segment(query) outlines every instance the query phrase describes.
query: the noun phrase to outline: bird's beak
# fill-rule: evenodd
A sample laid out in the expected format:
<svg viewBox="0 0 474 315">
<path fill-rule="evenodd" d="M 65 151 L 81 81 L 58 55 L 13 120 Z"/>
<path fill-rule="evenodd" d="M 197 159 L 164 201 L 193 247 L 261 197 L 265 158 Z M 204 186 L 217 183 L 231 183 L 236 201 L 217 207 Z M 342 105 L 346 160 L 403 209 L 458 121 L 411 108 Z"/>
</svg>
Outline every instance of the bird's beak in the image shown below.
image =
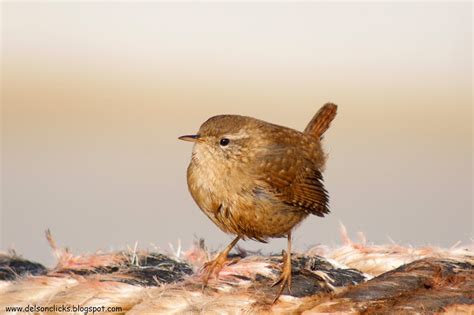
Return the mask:
<svg viewBox="0 0 474 315">
<path fill-rule="evenodd" d="M 185 136 L 180 136 L 178 139 L 180 140 L 192 142 L 196 142 L 198 140 L 200 136 L 198 135 L 183 135 Z"/>
</svg>

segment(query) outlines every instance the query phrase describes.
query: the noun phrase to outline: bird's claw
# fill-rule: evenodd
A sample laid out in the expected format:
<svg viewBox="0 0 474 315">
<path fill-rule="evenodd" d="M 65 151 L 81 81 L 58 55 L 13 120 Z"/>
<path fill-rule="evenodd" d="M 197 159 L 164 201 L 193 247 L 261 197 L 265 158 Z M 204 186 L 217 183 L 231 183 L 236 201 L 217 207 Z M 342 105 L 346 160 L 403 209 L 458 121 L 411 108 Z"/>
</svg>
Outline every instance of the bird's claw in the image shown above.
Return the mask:
<svg viewBox="0 0 474 315">
<path fill-rule="evenodd" d="M 216 276 L 217 278 L 224 265 L 227 260 L 227 255 L 222 255 L 222 253 L 220 253 L 217 257 L 210 261 L 205 263 L 202 268 L 203 276 L 203 282 L 202 289 L 203 291 L 206 287 L 211 276 Z"/>
<path fill-rule="evenodd" d="M 288 287 L 288 291 L 289 291 L 291 295 L 291 270 L 292 272 L 291 263 L 291 258 L 288 257 L 288 253 L 284 252 L 283 257 L 283 266 L 281 274 L 277 281 L 272 284 L 272 288 L 273 287 L 279 284 L 280 284 L 280 286 L 274 299 L 272 303 L 274 304 L 279 298 L 283 291 L 286 286 Z"/>
</svg>

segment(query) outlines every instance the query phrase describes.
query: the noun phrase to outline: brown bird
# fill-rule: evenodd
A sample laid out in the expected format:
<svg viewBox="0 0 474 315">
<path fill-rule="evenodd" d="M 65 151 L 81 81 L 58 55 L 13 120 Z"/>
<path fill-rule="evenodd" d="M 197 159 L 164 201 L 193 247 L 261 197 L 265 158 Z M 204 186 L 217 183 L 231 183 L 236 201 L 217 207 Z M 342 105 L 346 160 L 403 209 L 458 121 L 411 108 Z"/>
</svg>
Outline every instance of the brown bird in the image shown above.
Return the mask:
<svg viewBox="0 0 474 315">
<path fill-rule="evenodd" d="M 218 274 L 227 259 L 227 255 L 240 239 L 252 239 L 266 243 L 268 238 L 287 237 L 288 247 L 283 259 L 283 266 L 281 275 L 274 285 L 281 284 L 274 302 L 278 299 L 287 284 L 291 291 L 291 230 L 310 214 L 322 217 L 329 212 L 328 205 L 328 194 L 324 187 L 322 173 L 326 158 L 321 145 L 322 136 L 336 115 L 337 105 L 328 102 L 315 115 L 303 132 L 270 123 L 249 117 L 234 115 L 221 115 L 212 117 L 202 124 L 197 134 L 178 137 L 181 140 L 194 142 L 192 158 L 187 170 L 187 181 L 189 190 L 193 198 L 202 211 L 224 232 L 236 235 L 235 239 L 211 261 L 204 266 L 204 286 L 212 274 Z"/>
</svg>

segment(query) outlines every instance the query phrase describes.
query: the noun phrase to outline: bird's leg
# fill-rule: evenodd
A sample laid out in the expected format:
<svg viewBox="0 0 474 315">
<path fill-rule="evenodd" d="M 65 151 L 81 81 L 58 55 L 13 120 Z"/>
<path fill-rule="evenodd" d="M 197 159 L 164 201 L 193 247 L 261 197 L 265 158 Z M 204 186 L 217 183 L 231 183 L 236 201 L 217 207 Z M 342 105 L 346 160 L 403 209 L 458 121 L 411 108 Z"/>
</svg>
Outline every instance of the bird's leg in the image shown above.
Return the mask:
<svg viewBox="0 0 474 315">
<path fill-rule="evenodd" d="M 273 303 L 275 303 L 278 299 L 286 286 L 288 286 L 288 289 L 291 294 L 291 275 L 292 269 L 291 264 L 292 266 L 291 257 L 291 230 L 288 234 L 288 240 L 287 251 L 284 253 L 283 258 L 283 268 L 281 274 L 279 278 L 272 286 L 274 286 L 281 283 L 280 287 L 275 298 L 274 297 Z"/>
<path fill-rule="evenodd" d="M 203 290 L 207 285 L 208 281 L 210 277 L 214 274 L 218 275 L 224 264 L 227 260 L 227 258 L 228 254 L 240 239 L 242 237 L 238 236 L 231 242 L 231 243 L 212 260 L 204 264 L 203 269 L 204 274 L 203 283 Z"/>
</svg>

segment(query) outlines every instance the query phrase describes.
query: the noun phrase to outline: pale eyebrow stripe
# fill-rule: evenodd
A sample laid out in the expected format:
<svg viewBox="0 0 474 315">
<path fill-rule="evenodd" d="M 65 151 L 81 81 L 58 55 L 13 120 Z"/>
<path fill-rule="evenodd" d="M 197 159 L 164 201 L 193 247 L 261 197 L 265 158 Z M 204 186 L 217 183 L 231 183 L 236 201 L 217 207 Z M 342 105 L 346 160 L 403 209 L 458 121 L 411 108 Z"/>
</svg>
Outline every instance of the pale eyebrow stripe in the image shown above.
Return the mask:
<svg viewBox="0 0 474 315">
<path fill-rule="evenodd" d="M 250 136 L 246 131 L 242 130 L 240 130 L 239 133 L 235 134 L 225 135 L 224 137 L 229 139 L 232 140 L 241 139 L 250 137 Z"/>
</svg>

